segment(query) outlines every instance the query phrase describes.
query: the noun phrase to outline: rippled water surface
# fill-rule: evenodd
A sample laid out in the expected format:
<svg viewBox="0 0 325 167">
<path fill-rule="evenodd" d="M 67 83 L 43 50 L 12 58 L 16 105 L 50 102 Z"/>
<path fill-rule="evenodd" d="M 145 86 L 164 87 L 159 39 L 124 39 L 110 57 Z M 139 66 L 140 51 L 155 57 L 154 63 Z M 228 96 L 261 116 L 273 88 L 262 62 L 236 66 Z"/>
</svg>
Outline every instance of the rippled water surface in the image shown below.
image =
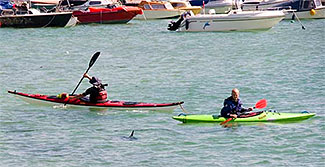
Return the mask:
<svg viewBox="0 0 325 167">
<path fill-rule="evenodd" d="M 18 29 L 0 29 L 0 74 L 1 78 L 0 107 L 0 166 L 162 166 L 325 166 L 325 116 L 324 112 L 325 98 L 325 67 L 324 62 L 325 20 L 304 20 L 305 30 L 296 22 L 283 21 L 269 31 L 251 32 L 209 33 L 184 33 L 170 32 L 166 30 L 169 20 L 158 20 L 154 21 L 133 21 L 124 25 L 83 25 L 70 28 Z M 101 55 L 89 73 L 98 77 L 110 84 L 108 90 L 110 99 L 119 100 L 154 102 L 166 102 L 185 101 L 184 107 L 190 114 L 218 114 L 222 106 L 223 100 L 229 96 L 232 88 L 239 87 L 245 107 L 253 106 L 259 99 L 266 98 L 268 102 L 268 109 L 291 113 L 305 111 L 315 112 L 317 116 L 301 122 L 284 124 L 270 123 L 238 124 L 226 129 L 217 124 L 182 124 L 170 118 L 184 111 L 178 108 L 172 112 L 134 111 L 94 111 L 89 109 L 53 107 L 28 104 L 8 94 L 6 90 L 15 90 L 28 93 L 53 94 L 64 92 L 72 92 L 86 68 L 91 57 L 96 51 L 100 51 Z M 85 79 L 76 92 L 80 93 L 90 86 Z M 135 129 L 134 139 L 126 138 Z"/>
</svg>

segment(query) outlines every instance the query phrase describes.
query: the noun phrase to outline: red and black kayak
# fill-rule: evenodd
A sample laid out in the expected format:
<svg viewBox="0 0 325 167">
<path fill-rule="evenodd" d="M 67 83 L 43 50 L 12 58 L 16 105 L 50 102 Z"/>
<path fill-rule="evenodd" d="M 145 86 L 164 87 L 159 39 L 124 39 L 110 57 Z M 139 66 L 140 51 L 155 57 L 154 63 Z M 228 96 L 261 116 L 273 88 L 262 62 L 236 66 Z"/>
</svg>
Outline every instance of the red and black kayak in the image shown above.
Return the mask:
<svg viewBox="0 0 325 167">
<path fill-rule="evenodd" d="M 168 103 L 149 103 L 139 102 L 117 101 L 112 101 L 110 100 L 105 102 L 99 103 L 93 103 L 89 102 L 79 99 L 70 99 L 67 97 L 59 97 L 55 95 L 53 96 L 44 95 L 40 94 L 31 94 L 23 93 L 15 91 L 8 91 L 8 93 L 13 94 L 20 98 L 29 103 L 44 104 L 64 104 L 72 106 L 78 106 L 92 108 L 106 108 L 110 109 L 127 110 L 142 110 L 169 111 L 173 110 L 180 105 L 184 103 L 182 100 L 182 102 Z"/>
</svg>

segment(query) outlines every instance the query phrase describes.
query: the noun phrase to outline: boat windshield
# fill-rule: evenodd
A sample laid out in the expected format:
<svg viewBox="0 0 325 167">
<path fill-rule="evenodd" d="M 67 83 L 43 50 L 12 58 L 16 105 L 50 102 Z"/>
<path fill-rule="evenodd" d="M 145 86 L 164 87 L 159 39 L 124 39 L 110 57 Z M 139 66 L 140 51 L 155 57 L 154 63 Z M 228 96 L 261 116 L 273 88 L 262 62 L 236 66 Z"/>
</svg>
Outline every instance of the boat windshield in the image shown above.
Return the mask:
<svg viewBox="0 0 325 167">
<path fill-rule="evenodd" d="M 151 9 L 150 6 L 151 5 L 145 4 L 143 7 L 143 8 L 148 10 Z"/>
<path fill-rule="evenodd" d="M 153 9 L 166 9 L 164 5 L 162 4 L 153 4 L 151 5 Z"/>
<path fill-rule="evenodd" d="M 316 8 L 322 6 L 321 0 L 314 0 L 314 1 Z"/>
<path fill-rule="evenodd" d="M 91 1 L 90 0 L 89 5 L 96 5 L 101 4 L 101 1 Z"/>
<path fill-rule="evenodd" d="M 175 9 L 176 8 L 186 7 L 186 5 L 182 3 L 172 3 L 172 5 Z"/>
<path fill-rule="evenodd" d="M 165 8 L 170 9 L 174 9 L 172 5 L 170 4 L 172 3 L 165 3 Z"/>
<path fill-rule="evenodd" d="M 303 10 L 307 10 L 314 9 L 318 8 L 322 6 L 322 4 L 320 0 L 304 0 L 300 1 L 302 3 L 300 3 L 302 11 Z"/>
</svg>

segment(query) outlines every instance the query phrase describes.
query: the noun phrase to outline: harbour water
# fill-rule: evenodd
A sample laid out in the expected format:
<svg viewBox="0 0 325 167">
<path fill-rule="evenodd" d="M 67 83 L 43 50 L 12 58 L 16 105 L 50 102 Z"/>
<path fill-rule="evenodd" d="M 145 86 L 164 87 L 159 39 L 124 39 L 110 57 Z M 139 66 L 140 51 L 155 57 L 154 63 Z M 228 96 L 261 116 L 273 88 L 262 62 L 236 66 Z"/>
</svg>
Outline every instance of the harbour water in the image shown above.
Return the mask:
<svg viewBox="0 0 325 167">
<path fill-rule="evenodd" d="M 80 25 L 72 28 L 0 29 L 0 77 L 0 166 L 142 166 L 276 166 L 305 166 L 320 167 L 325 165 L 325 83 L 325 54 L 325 19 L 321 20 L 302 20 L 307 30 L 302 30 L 298 22 L 283 21 L 268 31 L 215 33 L 183 33 L 166 31 L 169 20 L 139 21 L 133 20 L 127 24 L 107 25 Z M 218 114 L 222 106 L 223 100 L 229 96 L 232 88 L 237 87 L 241 92 L 241 98 L 245 107 L 250 107 L 263 98 L 268 99 L 268 109 L 291 113 L 305 111 L 317 113 L 315 117 L 301 122 L 284 124 L 269 123 L 239 124 L 226 129 L 218 124 L 183 124 L 170 118 L 183 112 L 179 107 L 172 112 L 118 111 L 113 110 L 97 111 L 80 108 L 63 108 L 59 106 L 44 106 L 28 104 L 7 93 L 7 89 L 29 93 L 54 94 L 72 91 L 87 68 L 91 57 L 96 51 L 101 51 L 101 55 L 88 74 L 97 76 L 110 85 L 108 89 L 109 99 L 148 102 L 168 102 L 185 101 L 184 107 L 189 114 Z M 76 93 L 80 93 L 90 86 L 85 79 Z M 127 138 L 133 129 L 135 139 L 131 140 Z"/>
</svg>

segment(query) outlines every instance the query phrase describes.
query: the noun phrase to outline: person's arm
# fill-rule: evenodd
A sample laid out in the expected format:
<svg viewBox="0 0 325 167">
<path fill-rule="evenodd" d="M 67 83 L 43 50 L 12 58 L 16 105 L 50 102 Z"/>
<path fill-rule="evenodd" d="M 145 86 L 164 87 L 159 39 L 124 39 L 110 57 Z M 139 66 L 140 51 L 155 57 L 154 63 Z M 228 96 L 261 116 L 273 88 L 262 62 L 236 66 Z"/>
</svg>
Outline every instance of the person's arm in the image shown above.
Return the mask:
<svg viewBox="0 0 325 167">
<path fill-rule="evenodd" d="M 240 111 L 238 112 L 242 113 L 246 112 L 251 111 L 254 109 L 252 108 L 251 107 L 246 109 L 247 108 L 242 107 L 242 102 L 240 101 L 238 102 L 240 107 Z"/>
<path fill-rule="evenodd" d="M 91 88 L 88 88 L 84 93 L 76 95 L 77 96 L 71 96 L 70 100 L 71 99 L 78 99 L 83 97 L 91 93 Z"/>
<path fill-rule="evenodd" d="M 86 73 L 85 72 L 83 76 L 89 80 L 91 80 L 93 78 L 91 77 Z"/>
<path fill-rule="evenodd" d="M 73 99 L 79 99 L 85 96 L 82 94 L 84 93 L 80 94 L 79 94 L 75 96 L 71 96 L 68 98 Z"/>
<path fill-rule="evenodd" d="M 225 100 L 224 102 L 224 106 L 221 111 L 221 115 L 224 117 L 235 117 L 238 115 L 234 114 L 231 114 L 233 110 L 232 106 L 229 102 Z"/>
</svg>

